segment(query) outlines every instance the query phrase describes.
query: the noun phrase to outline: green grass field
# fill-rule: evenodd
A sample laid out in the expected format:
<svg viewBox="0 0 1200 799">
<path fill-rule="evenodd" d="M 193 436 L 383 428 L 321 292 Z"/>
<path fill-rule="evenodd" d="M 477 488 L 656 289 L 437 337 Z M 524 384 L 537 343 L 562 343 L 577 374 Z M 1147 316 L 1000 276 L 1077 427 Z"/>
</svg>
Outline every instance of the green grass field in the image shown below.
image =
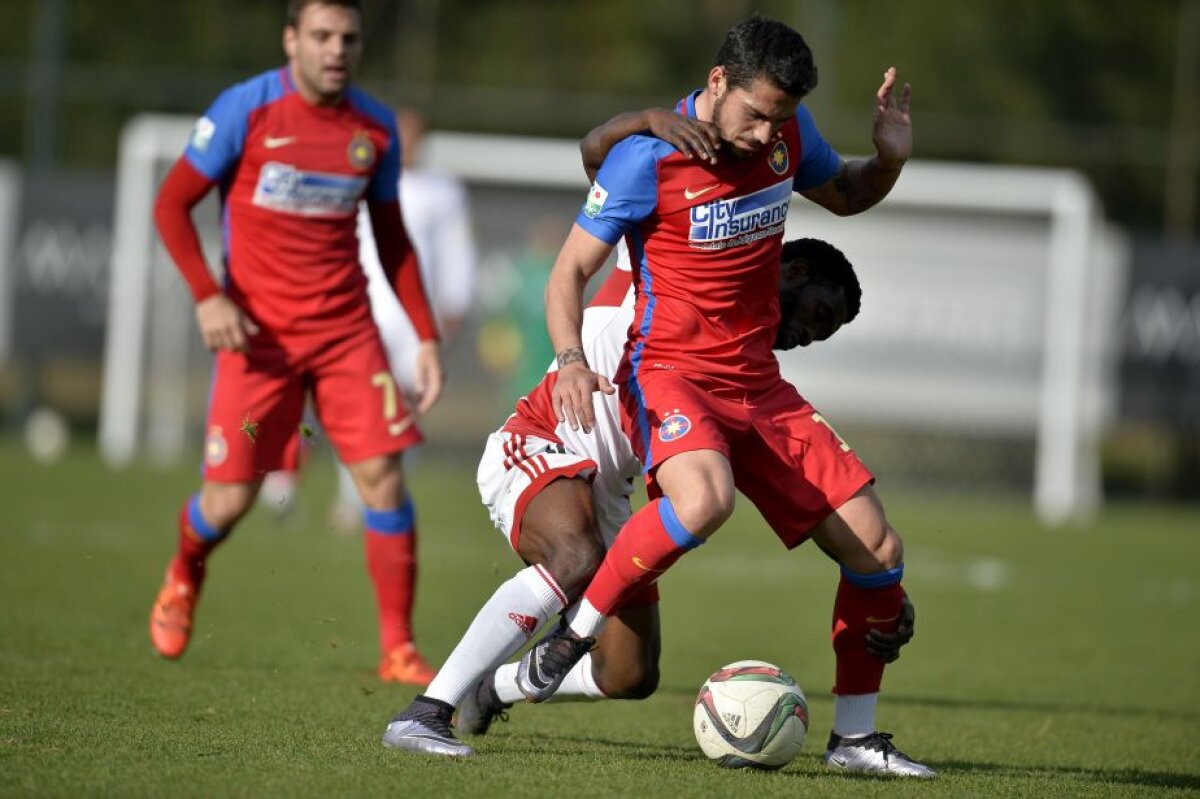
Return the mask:
<svg viewBox="0 0 1200 799">
<path fill-rule="evenodd" d="M 1112 507 L 1094 527 L 1049 531 L 1036 526 L 1023 501 L 982 497 L 934 497 L 880 489 L 907 544 L 907 586 L 918 608 L 917 637 L 886 677 L 879 719 L 901 747 L 943 772 L 938 782 L 918 784 L 829 773 L 819 762 L 832 717 L 829 617 L 837 570 L 813 547 L 785 554 L 747 503 L 712 543 L 683 561 L 663 581 L 663 687 L 650 701 L 513 708 L 510 721 L 474 742 L 480 756 L 461 763 L 387 751 L 378 744 L 384 724 L 416 691 L 376 683 L 373 609 L 359 539 L 333 536 L 324 523 L 333 471 L 320 462 L 307 474 L 301 509 L 283 524 L 256 512 L 213 560 L 192 648 L 180 663 L 163 662 L 152 653 L 145 630 L 148 610 L 173 545 L 176 507 L 196 483 L 196 470 L 104 472 L 89 453 L 76 452 L 52 467 L 33 464 L 11 443 L 0 444 L 0 794 L 80 796 L 791 796 L 1176 796 L 1200 793 L 1200 512 L 1141 505 Z M 517 564 L 477 501 L 471 467 L 442 465 L 427 457 L 413 481 L 420 510 L 422 568 L 416 631 L 432 660 L 445 657 L 485 597 Z M 705 762 L 691 735 L 694 692 L 712 669 L 743 657 L 773 661 L 790 670 L 807 690 L 811 712 L 810 740 L 796 761 L 778 773 L 726 772 Z"/>
</svg>

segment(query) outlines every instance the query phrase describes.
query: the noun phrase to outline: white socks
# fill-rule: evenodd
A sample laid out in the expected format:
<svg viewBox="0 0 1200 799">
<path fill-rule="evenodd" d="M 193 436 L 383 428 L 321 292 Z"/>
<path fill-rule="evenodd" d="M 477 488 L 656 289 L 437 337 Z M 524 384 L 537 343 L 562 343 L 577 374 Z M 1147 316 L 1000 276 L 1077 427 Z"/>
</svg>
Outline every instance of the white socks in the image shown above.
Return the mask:
<svg viewBox="0 0 1200 799">
<path fill-rule="evenodd" d="M 607 698 L 594 679 L 592 671 L 592 657 L 589 652 L 573 667 L 549 701 L 593 700 Z M 508 704 L 519 702 L 525 699 L 516 684 L 516 678 L 518 662 L 502 665 L 496 670 L 495 679 L 496 692 L 501 701 Z"/>
<path fill-rule="evenodd" d="M 457 706 L 463 697 L 484 674 L 506 660 L 523 646 L 548 619 L 561 612 L 564 606 L 565 596 L 545 567 L 535 565 L 524 569 L 499 587 L 481 609 L 428 688 L 422 693 L 426 696 Z"/>
<path fill-rule="evenodd" d="M 567 612 L 566 617 L 570 630 L 580 637 L 595 637 L 603 627 L 607 618 L 602 614 L 584 597 Z"/>
<path fill-rule="evenodd" d="M 862 737 L 875 731 L 875 715 L 879 693 L 858 695 L 835 695 L 833 732 L 842 737 Z"/>
</svg>

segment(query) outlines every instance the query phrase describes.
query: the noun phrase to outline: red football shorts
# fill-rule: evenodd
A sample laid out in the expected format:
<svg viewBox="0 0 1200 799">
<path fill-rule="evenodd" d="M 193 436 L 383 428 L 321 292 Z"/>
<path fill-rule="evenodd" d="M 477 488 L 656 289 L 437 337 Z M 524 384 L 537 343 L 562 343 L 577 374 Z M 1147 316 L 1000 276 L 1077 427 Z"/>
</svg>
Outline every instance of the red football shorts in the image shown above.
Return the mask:
<svg viewBox="0 0 1200 799">
<path fill-rule="evenodd" d="M 397 387 L 376 329 L 371 326 L 337 340 L 283 342 L 265 333 L 253 337 L 248 354 L 221 350 L 216 356 L 210 400 L 204 458 L 204 479 L 216 482 L 248 482 L 262 478 L 267 472 L 295 465 L 294 443 L 302 417 L 306 395 L 310 392 L 321 427 L 344 464 L 395 453 L 421 443 L 422 437 L 401 392 Z"/>
<path fill-rule="evenodd" d="M 662 495 L 653 477 L 656 466 L 680 452 L 708 449 L 720 452 L 730 461 L 737 489 L 754 503 L 780 540 L 790 549 L 804 542 L 813 528 L 875 478 L 829 424 L 796 390 L 782 379 L 770 389 L 739 395 L 702 389 L 685 376 L 673 372 L 652 371 L 621 387 L 623 424 L 646 474 L 650 497 Z"/>
</svg>

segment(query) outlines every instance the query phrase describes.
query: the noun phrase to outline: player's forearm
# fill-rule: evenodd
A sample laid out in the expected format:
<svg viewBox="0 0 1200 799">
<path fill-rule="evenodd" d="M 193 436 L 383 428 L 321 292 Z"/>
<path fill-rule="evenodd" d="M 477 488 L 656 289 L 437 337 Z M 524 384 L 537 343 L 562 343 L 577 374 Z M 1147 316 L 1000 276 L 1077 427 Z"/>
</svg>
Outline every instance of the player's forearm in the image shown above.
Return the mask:
<svg viewBox="0 0 1200 799">
<path fill-rule="evenodd" d="M 164 181 L 157 196 L 154 209 L 154 220 L 161 239 L 177 268 L 187 283 L 195 302 L 200 302 L 220 292 L 204 258 L 202 247 L 191 214 L 191 209 L 204 197 L 214 184 L 192 167 L 185 159 L 181 158 L 174 166 Z"/>
<path fill-rule="evenodd" d="M 580 148 L 585 170 L 589 180 L 593 180 L 608 153 L 614 145 L 623 139 L 648 129 L 649 125 L 646 110 L 621 113 L 588 133 L 580 144 Z"/>
<path fill-rule="evenodd" d="M 581 333 L 583 314 L 583 293 L 587 278 L 579 271 L 560 270 L 557 265 L 551 274 L 546 290 L 546 313 L 547 329 L 556 357 L 563 366 L 562 359 L 584 360 Z"/>
<path fill-rule="evenodd" d="M 835 180 L 835 185 L 845 198 L 844 215 L 856 214 L 866 210 L 877 204 L 889 194 L 900 176 L 904 163 L 886 164 L 876 155 L 868 159 L 860 159 L 848 162 L 844 165 L 843 170 Z"/>
</svg>

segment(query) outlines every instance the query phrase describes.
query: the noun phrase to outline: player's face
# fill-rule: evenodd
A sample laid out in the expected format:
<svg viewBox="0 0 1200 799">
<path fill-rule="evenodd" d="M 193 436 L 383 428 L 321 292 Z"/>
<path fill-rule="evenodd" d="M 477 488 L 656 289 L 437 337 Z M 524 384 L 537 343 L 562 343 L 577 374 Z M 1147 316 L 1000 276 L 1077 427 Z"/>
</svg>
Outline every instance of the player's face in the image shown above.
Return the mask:
<svg viewBox="0 0 1200 799">
<path fill-rule="evenodd" d="M 734 156 L 744 158 L 754 155 L 776 139 L 782 126 L 794 117 L 801 98 L 789 95 L 765 79 L 756 79 L 748 88 L 730 87 L 724 77 L 724 68 L 716 67 L 710 75 L 710 91 L 714 93 L 713 121 Z"/>
<path fill-rule="evenodd" d="M 311 102 L 328 105 L 339 103 L 361 58 L 361 21 L 358 11 L 343 6 L 312 3 L 302 9 L 296 27 L 286 26 L 284 33 L 284 44 L 293 77 L 301 94 Z"/>
<path fill-rule="evenodd" d="M 775 349 L 788 350 L 828 339 L 844 324 L 847 314 L 844 290 L 820 283 L 806 281 L 807 264 L 785 264 L 781 284 L 781 320 L 774 345 Z"/>
</svg>

